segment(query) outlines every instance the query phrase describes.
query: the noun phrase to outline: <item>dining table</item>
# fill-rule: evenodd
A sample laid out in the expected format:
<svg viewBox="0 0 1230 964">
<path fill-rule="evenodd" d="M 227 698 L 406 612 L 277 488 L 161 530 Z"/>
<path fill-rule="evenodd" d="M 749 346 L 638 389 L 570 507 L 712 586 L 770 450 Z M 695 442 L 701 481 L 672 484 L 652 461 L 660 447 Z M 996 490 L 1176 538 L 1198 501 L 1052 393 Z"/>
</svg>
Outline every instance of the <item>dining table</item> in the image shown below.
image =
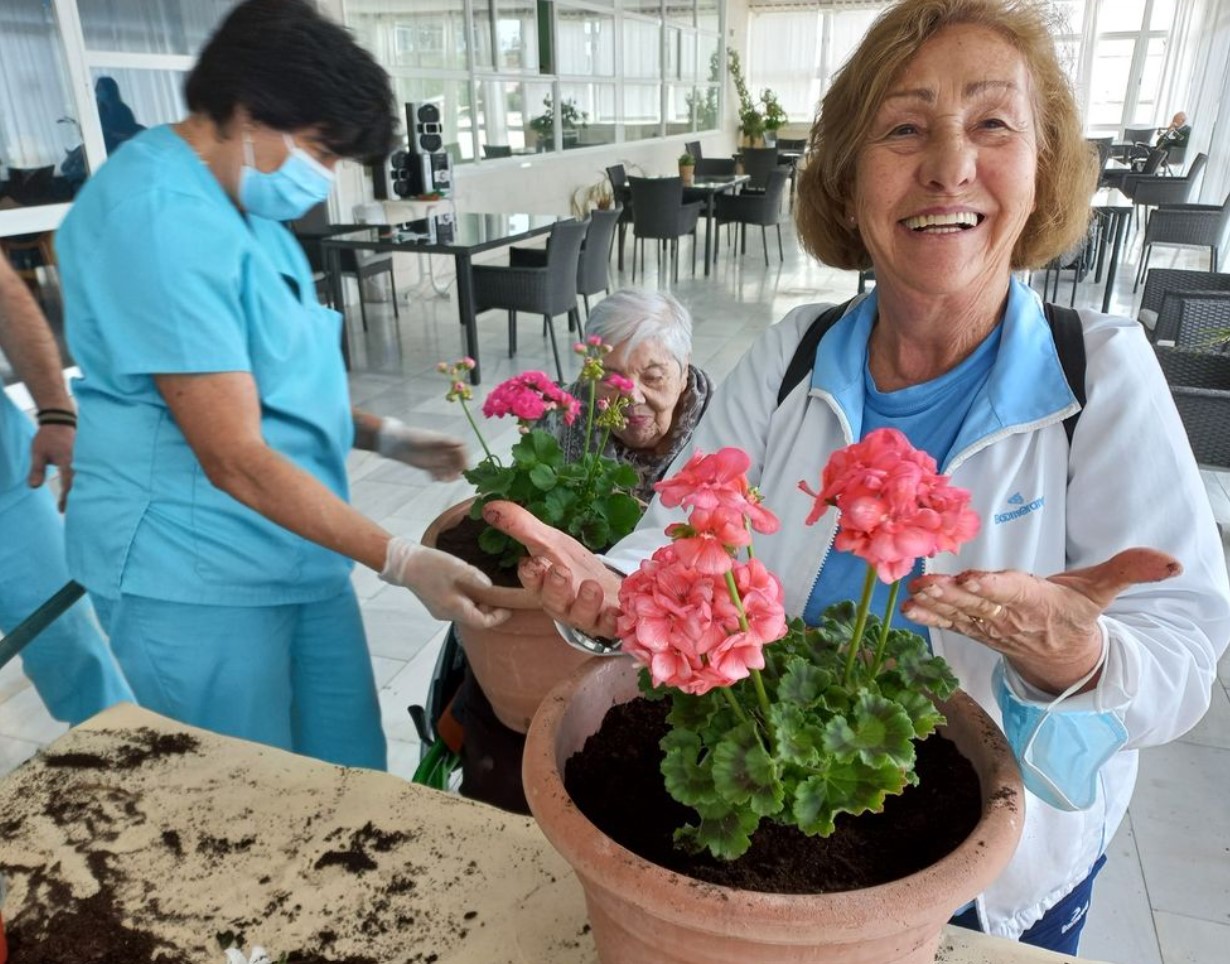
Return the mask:
<svg viewBox="0 0 1230 964">
<path fill-rule="evenodd" d="M 717 194 L 734 194 L 750 180 L 749 175 L 736 174 L 732 175 L 715 175 L 694 177 L 692 183 L 684 186 L 683 193 L 684 204 L 701 199 L 704 203 L 704 214 L 706 222 L 704 257 L 704 275 L 709 276 L 716 253 L 712 238 Z"/>
<path fill-rule="evenodd" d="M 1091 202 L 1092 211 L 1099 224 L 1099 239 L 1094 282 L 1102 281 L 1105 266 L 1105 277 L 1101 309 L 1102 313 L 1108 313 L 1119 266 L 1126 228 L 1133 211 L 1133 201 L 1117 188 L 1107 188 L 1096 190 Z M 1109 250 L 1109 260 L 1106 264 Z"/>
<path fill-rule="evenodd" d="M 454 260 L 459 321 L 464 331 L 464 353 L 476 362 L 469 376 L 473 385 L 480 384 L 481 368 L 473 276 L 473 258 L 480 253 L 549 233 L 558 216 L 523 213 L 482 213 L 445 211 L 398 224 L 368 225 L 322 238 L 320 242 L 333 295 L 333 305 L 344 306 L 340 257 L 343 250 L 451 255 Z M 343 350 L 349 360 L 348 340 L 344 335 Z"/>
<path fill-rule="evenodd" d="M 387 773 L 337 766 L 183 724 L 129 704 L 118 704 L 72 729 L 0 781 L 0 872 L 7 880 L 0 933 L 7 931 L 11 964 L 81 964 L 103 960 L 137 964 L 225 964 L 262 947 L 272 961 L 398 964 L 599 964 L 581 886 L 565 861 L 552 848 L 532 819 L 411 783 Z M 1071 958 L 948 925 L 936 960 L 941 964 L 1058 964 Z"/>
</svg>

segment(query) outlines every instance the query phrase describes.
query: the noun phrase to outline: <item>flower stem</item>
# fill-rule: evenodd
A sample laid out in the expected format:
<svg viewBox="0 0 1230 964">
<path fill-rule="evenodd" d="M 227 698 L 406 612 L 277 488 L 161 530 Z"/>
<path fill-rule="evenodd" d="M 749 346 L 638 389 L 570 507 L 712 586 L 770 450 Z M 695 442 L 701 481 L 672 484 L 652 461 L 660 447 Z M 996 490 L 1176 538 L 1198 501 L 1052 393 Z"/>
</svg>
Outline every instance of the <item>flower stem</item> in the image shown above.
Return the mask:
<svg viewBox="0 0 1230 964">
<path fill-rule="evenodd" d="M 591 382 L 589 385 L 587 411 L 587 419 L 584 440 L 584 445 L 583 454 L 588 454 L 593 432 L 594 415 L 596 404 L 596 383 Z"/>
<path fill-rule="evenodd" d="M 849 645 L 843 681 L 847 687 L 851 683 L 855 659 L 860 651 L 863 632 L 865 627 L 876 576 L 874 567 L 868 564 L 861 597 L 858 606 L 855 625 Z"/>
<path fill-rule="evenodd" d="M 461 408 L 479 441 L 482 448 L 485 454 L 486 459 L 491 460 L 493 456 L 479 428 L 465 403 L 464 399 L 459 399 Z"/>
<path fill-rule="evenodd" d="M 889 597 L 884 616 L 871 673 L 872 679 L 876 676 L 881 668 L 896 602 L 902 580 L 899 579 L 892 584 Z"/>
<path fill-rule="evenodd" d="M 739 719 L 743 722 L 752 722 L 728 686 L 719 687 L 720 691 L 734 710 Z"/>
<path fill-rule="evenodd" d="M 728 570 L 725 574 L 725 579 L 729 594 L 736 608 L 741 629 L 745 633 L 750 631 L 750 625 L 734 577 L 733 570 Z M 767 726 L 770 705 L 760 672 L 755 669 L 749 669 L 757 695 L 758 704 Z M 770 732 L 770 742 L 773 743 L 773 736 Z"/>
</svg>

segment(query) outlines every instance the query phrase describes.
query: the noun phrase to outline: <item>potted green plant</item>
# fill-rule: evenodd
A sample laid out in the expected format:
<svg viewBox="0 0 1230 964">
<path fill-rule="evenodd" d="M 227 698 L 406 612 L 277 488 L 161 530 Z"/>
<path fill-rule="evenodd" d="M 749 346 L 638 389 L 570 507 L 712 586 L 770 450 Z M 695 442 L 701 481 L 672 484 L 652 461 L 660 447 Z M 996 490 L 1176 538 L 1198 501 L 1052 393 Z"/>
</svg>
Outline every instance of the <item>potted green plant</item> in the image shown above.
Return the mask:
<svg viewBox="0 0 1230 964">
<path fill-rule="evenodd" d="M 685 187 L 690 186 L 694 183 L 695 159 L 689 152 L 685 151 L 678 157 L 678 169 L 682 182 Z"/>
<path fill-rule="evenodd" d="M 739 101 L 738 111 L 744 146 L 755 147 L 762 143 L 765 128 L 764 117 L 757 104 L 752 98 L 746 84 L 742 71 L 741 62 L 738 52 L 732 48 L 728 52 L 728 67 Z"/>
<path fill-rule="evenodd" d="M 579 139 L 579 131 L 587 126 L 588 112 L 580 111 L 574 99 L 566 98 L 561 101 L 559 112 L 563 143 L 565 149 L 576 145 Z M 544 111 L 530 120 L 530 126 L 537 136 L 537 151 L 542 152 L 551 150 L 554 136 L 555 106 L 551 94 L 543 99 Z"/>
<path fill-rule="evenodd" d="M 513 500 L 547 523 L 571 534 L 593 551 L 602 551 L 634 529 L 645 507 L 632 495 L 638 480 L 633 467 L 602 455 L 612 429 L 621 427 L 632 384 L 615 373 L 606 373 L 601 360 L 610 349 L 595 337 L 573 347 L 583 359 L 580 380 L 596 388 L 601 381 L 606 388 L 600 393 L 591 389 L 587 406 L 560 388 L 543 372 L 531 371 L 512 377 L 491 390 L 481 409 L 486 418 L 514 418 L 522 435 L 505 461 L 491 451 L 467 404 L 473 398 L 467 375 L 475 363 L 469 358 L 436 366 L 448 381 L 447 400 L 460 405 L 484 452 L 483 458 L 463 476 L 475 486 L 475 497 L 445 511 L 426 531 L 422 542 L 457 554 L 486 572 L 496 584 L 478 601 L 513 611 L 510 619 L 491 630 L 458 625 L 457 632 L 472 670 L 501 723 L 523 734 L 543 695 L 589 657 L 563 644 L 553 623 L 519 584 L 515 567 L 526 548 L 482 520 L 481 508 L 493 499 Z M 539 425 L 549 412 L 560 412 L 567 424 L 584 417 L 587 443 L 582 458 L 568 463 L 555 436 Z"/>
<path fill-rule="evenodd" d="M 745 479 L 749 458 L 737 448 L 695 457 L 675 476 L 656 486 L 663 504 L 690 509 L 689 519 L 666 530 L 672 540 L 623 581 L 618 629 L 623 648 L 639 665 L 611 659 L 585 669 L 550 695 L 530 731 L 524 767 L 528 801 L 546 836 L 574 866 L 584 890 L 603 964 L 656 960 L 693 964 L 738 960 L 765 962 L 931 962 L 948 915 L 987 886 L 1011 859 L 1023 825 L 1023 793 L 1019 771 L 1004 737 L 919 636 L 889 626 L 900 579 L 912 570 L 915 551 L 950 551 L 977 533 L 968 493 L 950 486 L 928 458 L 894 430 L 879 430 L 832 456 L 818 494 L 800 484 L 817 502 L 808 524 L 833 505 L 843 512 L 834 549 L 848 549 L 869 562 L 861 601 L 832 606 L 816 628 L 785 618 L 781 584 L 752 554 L 752 532 L 773 532 L 778 524 Z M 743 859 L 761 829 L 793 828 L 787 843 L 811 863 L 808 841 L 833 835 L 839 818 L 883 811 L 887 799 L 918 783 L 919 744 L 941 729 L 978 775 L 972 824 L 958 829 L 955 848 L 902 877 L 836 893 L 798 893 L 773 880 L 766 886 L 715 884 L 712 867 Z M 607 812 L 600 831 L 564 785 L 562 774 L 600 738 L 608 710 L 638 698 L 669 702 L 659 770 L 666 793 L 689 814 L 682 827 L 669 815 L 662 836 L 699 856 L 693 864 L 664 867 L 641 854 L 654 848 L 645 828 L 668 809 L 638 786 L 634 833 L 621 839 Z M 894 586 L 882 621 L 868 611 L 876 577 Z M 960 810 L 953 787 L 937 799 L 941 822 Z M 605 758 L 584 768 L 606 774 L 620 765 Z M 893 499 L 892 521 L 869 504 Z M 914 838 L 930 838 L 933 824 L 912 828 Z M 645 745 L 621 732 L 615 746 Z M 624 755 L 632 769 L 644 753 Z"/>
<path fill-rule="evenodd" d="M 764 138 L 766 146 L 775 146 L 777 137 L 777 131 L 788 122 L 788 116 L 779 101 L 775 92 L 768 88 L 761 91 L 760 100 L 763 107 L 763 118 Z"/>
</svg>

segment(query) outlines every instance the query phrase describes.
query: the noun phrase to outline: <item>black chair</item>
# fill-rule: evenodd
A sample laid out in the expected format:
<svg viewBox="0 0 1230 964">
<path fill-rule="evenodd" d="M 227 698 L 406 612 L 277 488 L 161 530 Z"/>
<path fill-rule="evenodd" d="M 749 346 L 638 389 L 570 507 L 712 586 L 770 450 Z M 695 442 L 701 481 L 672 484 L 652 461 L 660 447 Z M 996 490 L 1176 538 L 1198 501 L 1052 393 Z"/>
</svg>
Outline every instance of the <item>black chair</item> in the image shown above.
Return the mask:
<svg viewBox="0 0 1230 964">
<path fill-rule="evenodd" d="M 617 262 L 618 270 L 622 272 L 624 267 L 624 245 L 627 226 L 632 223 L 633 213 L 632 199 L 626 171 L 622 163 L 606 167 L 607 175 L 612 187 L 612 194 L 616 204 L 622 206 L 622 213 L 618 223 L 618 255 Z"/>
<path fill-rule="evenodd" d="M 1133 291 L 1137 288 L 1147 269 L 1154 245 L 1190 245 L 1210 248 L 1210 271 L 1216 272 L 1218 268 L 1218 251 L 1230 227 L 1230 193 L 1221 205 L 1191 204 L 1160 206 L 1152 212 L 1148 219 L 1143 240 L 1141 261 Z"/>
<path fill-rule="evenodd" d="M 776 142 L 776 149 L 780 151 L 801 152 L 805 151 L 807 147 L 807 141 L 805 138 L 801 139 L 785 139 L 779 137 Z"/>
<path fill-rule="evenodd" d="M 559 381 L 565 382 L 553 322 L 554 316 L 567 313 L 571 327 L 581 328 L 577 306 L 577 268 L 581 246 L 588 226 L 583 222 L 568 219 L 554 223 L 548 240 L 544 265 L 523 266 L 511 265 L 507 267 L 480 265 L 473 268 L 474 301 L 476 313 L 492 309 L 508 310 L 509 336 L 509 358 L 516 354 L 516 315 L 518 311 L 534 312 L 543 316 L 550 339 Z"/>
<path fill-rule="evenodd" d="M 1130 174 L 1125 177 L 1121 188 L 1122 192 L 1134 201 L 1134 218 L 1138 223 L 1141 210 L 1164 205 L 1185 204 L 1191 201 L 1198 180 L 1207 162 L 1207 155 L 1199 153 L 1184 176 Z"/>
<path fill-rule="evenodd" d="M 324 290 L 327 301 L 330 288 L 320 241 L 347 228 L 359 227 L 352 225 L 330 225 L 326 203 L 320 203 L 299 218 L 289 224 L 304 250 L 314 274 L 318 295 Z M 356 277 L 363 330 L 368 330 L 363 284 L 364 280 L 387 273 L 389 278 L 394 316 L 399 319 L 398 297 L 395 282 L 392 253 L 365 252 L 343 249 L 338 252 L 341 275 L 351 275 Z M 341 305 L 331 305 L 340 310 Z"/>
<path fill-rule="evenodd" d="M 510 145 L 501 145 L 483 144 L 483 155 L 485 159 L 507 158 L 511 156 L 512 149 Z"/>
<path fill-rule="evenodd" d="M 599 292 L 610 293 L 609 264 L 616 226 L 622 214 L 619 208 L 591 210 L 586 222 L 587 229 L 578 260 L 577 279 L 577 293 L 582 297 L 587 319 L 590 311 L 588 296 Z M 510 264 L 517 266 L 542 266 L 546 264 L 546 250 L 539 248 L 526 249 L 513 247 L 510 252 Z"/>
<path fill-rule="evenodd" d="M 788 169 L 777 167 L 768 174 L 765 192 L 758 194 L 720 195 L 715 198 L 715 219 L 718 225 L 733 223 L 739 225 L 741 234 L 739 245 L 741 254 L 746 252 L 746 229 L 749 224 L 761 226 L 764 257 L 766 268 L 769 264 L 767 249 L 767 226 L 776 226 L 779 250 L 779 260 L 784 261 L 781 233 L 781 202 L 789 175 Z"/>
<path fill-rule="evenodd" d="M 696 162 L 702 161 L 703 157 L 702 150 L 700 141 L 691 141 L 685 143 L 685 149 L 687 153 L 691 155 Z"/>
<path fill-rule="evenodd" d="M 1230 291 L 1171 291 L 1166 293 L 1153 335 L 1154 345 L 1167 345 L 1181 349 L 1199 351 L 1224 351 L 1230 336 Z"/>
<path fill-rule="evenodd" d="M 1169 294 L 1193 292 L 1230 292 L 1230 274 L 1181 269 L 1155 269 L 1147 271 L 1137 318 L 1145 328 L 1151 341 L 1156 339 L 1155 333 L 1163 307 Z"/>
<path fill-rule="evenodd" d="M 741 156 L 744 173 L 749 176 L 749 180 L 744 186 L 743 191 L 764 191 L 767 186 L 769 174 L 778 168 L 777 147 L 772 148 L 745 148 L 741 150 Z"/>
<path fill-rule="evenodd" d="M 634 253 L 633 264 L 633 281 L 636 276 L 636 255 L 638 241 L 640 246 L 642 271 L 644 267 L 644 239 L 658 240 L 659 266 L 661 262 L 662 245 L 669 245 L 671 254 L 672 278 L 678 279 L 678 237 L 691 234 L 693 239 L 692 268 L 694 275 L 696 260 L 696 231 L 698 220 L 704 206 L 704 200 L 684 203 L 682 179 L 678 176 L 658 178 L 629 178 L 633 207 Z"/>
<path fill-rule="evenodd" d="M 734 176 L 736 172 L 736 162 L 733 158 L 703 158 L 697 160 L 694 173 L 696 177 Z"/>
</svg>

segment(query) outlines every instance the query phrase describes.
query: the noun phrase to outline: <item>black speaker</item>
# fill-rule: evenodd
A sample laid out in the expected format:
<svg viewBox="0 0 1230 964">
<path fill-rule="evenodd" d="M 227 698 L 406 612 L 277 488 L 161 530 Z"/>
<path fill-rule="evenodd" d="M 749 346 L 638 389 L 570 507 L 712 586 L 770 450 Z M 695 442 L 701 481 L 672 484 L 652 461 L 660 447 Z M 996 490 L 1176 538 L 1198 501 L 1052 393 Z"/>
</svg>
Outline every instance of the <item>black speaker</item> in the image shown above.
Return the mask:
<svg viewBox="0 0 1230 964">
<path fill-rule="evenodd" d="M 416 178 L 412 172 L 419 162 L 419 156 L 410 153 L 404 146 L 397 149 L 381 162 L 371 166 L 374 198 L 378 200 L 388 200 L 407 196 L 414 192 L 412 181 Z"/>
<path fill-rule="evenodd" d="M 443 151 L 443 129 L 439 109 L 434 103 L 406 103 L 405 107 L 407 135 L 411 152 L 418 154 L 433 154 Z"/>
</svg>

